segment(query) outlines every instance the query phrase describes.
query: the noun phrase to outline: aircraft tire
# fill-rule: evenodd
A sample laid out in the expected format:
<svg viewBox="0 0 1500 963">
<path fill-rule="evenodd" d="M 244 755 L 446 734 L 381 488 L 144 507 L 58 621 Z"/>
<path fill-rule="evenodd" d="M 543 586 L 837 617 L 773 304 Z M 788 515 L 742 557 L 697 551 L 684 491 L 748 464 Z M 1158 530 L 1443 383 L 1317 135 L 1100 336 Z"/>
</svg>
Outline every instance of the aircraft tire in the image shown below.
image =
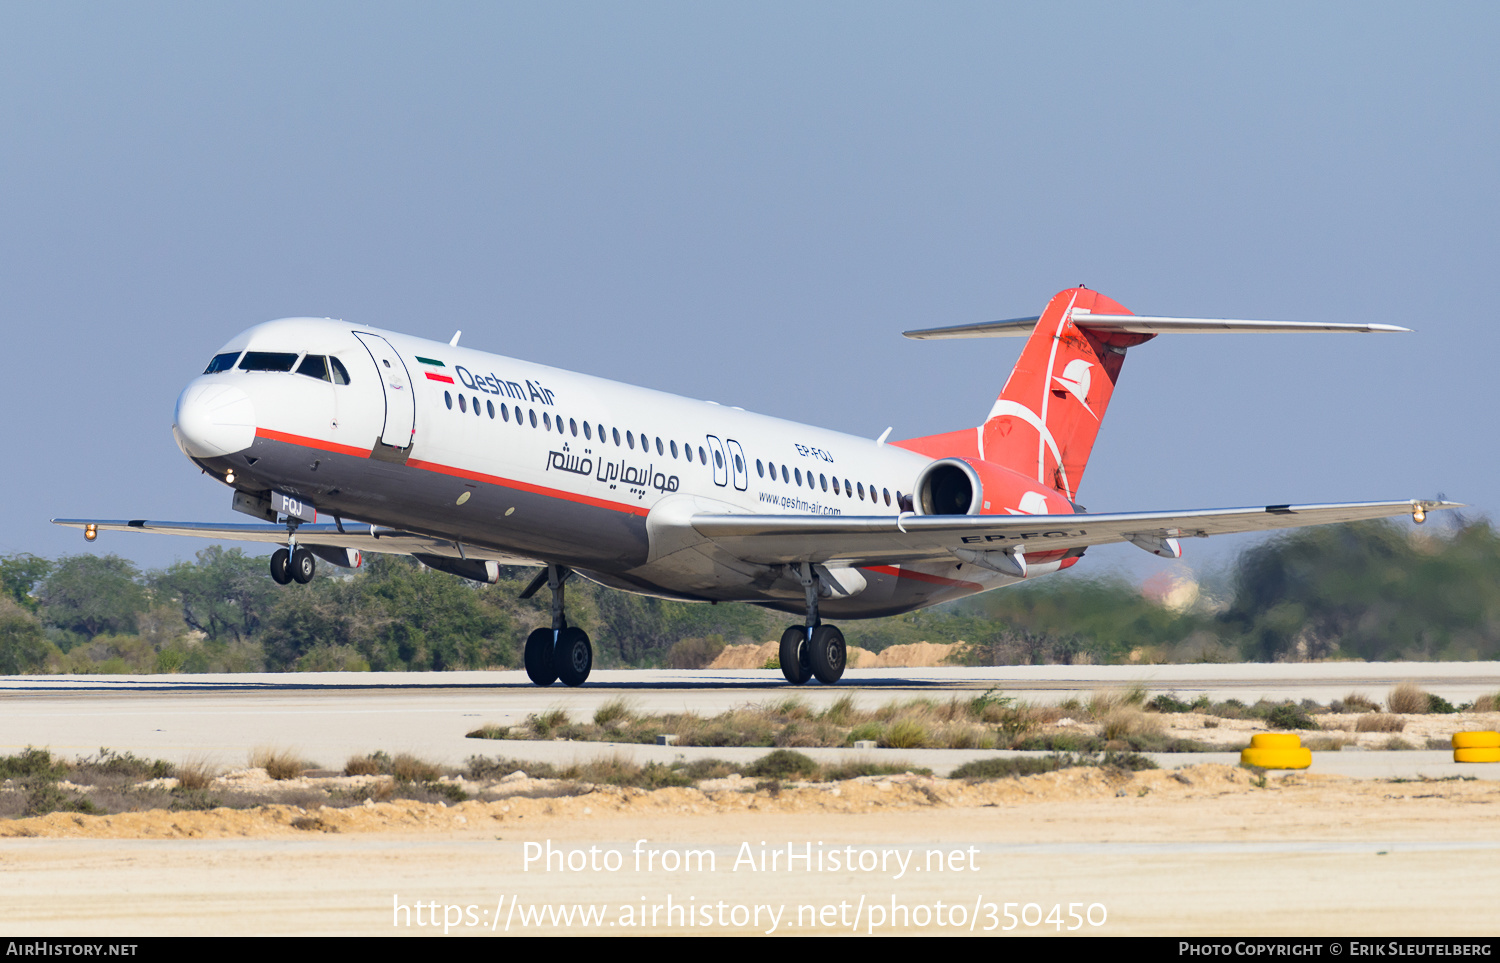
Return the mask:
<svg viewBox="0 0 1500 963">
<path fill-rule="evenodd" d="M 284 585 L 288 584 L 293 580 L 289 569 L 290 555 L 289 550 L 283 548 L 275 551 L 270 560 L 270 575 L 277 584 Z"/>
<path fill-rule="evenodd" d="M 819 625 L 814 630 L 808 646 L 812 674 L 824 685 L 832 685 L 837 683 L 843 674 L 846 664 L 847 652 L 845 641 L 841 631 L 833 625 Z"/>
<path fill-rule="evenodd" d="M 1454 733 L 1451 738 L 1452 749 L 1495 748 L 1500 748 L 1500 732 L 1490 731 L 1468 731 Z"/>
<path fill-rule="evenodd" d="M 793 685 L 803 685 L 812 675 L 806 626 L 794 625 L 785 630 L 780 640 L 779 659 L 781 669 L 788 682 Z"/>
<path fill-rule="evenodd" d="M 556 675 L 564 684 L 573 687 L 581 686 L 589 676 L 592 666 L 592 649 L 588 635 L 581 629 L 574 627 L 561 629 L 553 656 Z"/>
<path fill-rule="evenodd" d="M 524 662 L 527 674 L 534 684 L 545 687 L 551 685 L 557 678 L 557 671 L 554 665 L 553 652 L 554 631 L 549 628 L 537 628 L 527 638 L 524 650 Z"/>
<path fill-rule="evenodd" d="M 306 584 L 312 581 L 316 568 L 316 561 L 311 552 L 304 548 L 299 548 L 291 555 L 288 570 L 292 578 L 300 584 Z"/>
</svg>

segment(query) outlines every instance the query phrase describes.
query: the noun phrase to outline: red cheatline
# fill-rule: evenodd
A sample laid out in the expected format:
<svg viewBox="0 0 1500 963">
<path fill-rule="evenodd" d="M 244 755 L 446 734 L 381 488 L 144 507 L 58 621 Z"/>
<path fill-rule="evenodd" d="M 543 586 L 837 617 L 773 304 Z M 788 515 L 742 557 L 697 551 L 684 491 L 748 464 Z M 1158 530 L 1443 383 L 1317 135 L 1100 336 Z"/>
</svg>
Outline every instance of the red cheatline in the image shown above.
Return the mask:
<svg viewBox="0 0 1500 963">
<path fill-rule="evenodd" d="M 426 372 L 426 379 L 436 381 L 448 384 L 453 384 L 454 382 L 453 378 L 445 375 L 438 374 L 431 372 Z"/>
</svg>

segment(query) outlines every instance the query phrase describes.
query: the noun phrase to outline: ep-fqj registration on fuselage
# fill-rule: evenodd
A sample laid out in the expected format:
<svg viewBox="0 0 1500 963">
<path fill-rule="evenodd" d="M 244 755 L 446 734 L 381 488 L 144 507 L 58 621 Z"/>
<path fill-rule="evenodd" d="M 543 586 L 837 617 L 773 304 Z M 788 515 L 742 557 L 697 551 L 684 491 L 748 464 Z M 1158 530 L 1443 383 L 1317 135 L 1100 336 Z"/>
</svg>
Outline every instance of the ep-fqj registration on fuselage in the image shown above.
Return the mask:
<svg viewBox="0 0 1500 963">
<path fill-rule="evenodd" d="M 1027 336 L 1019 361 L 986 418 L 976 427 L 906 440 L 868 439 L 459 347 L 334 320 L 291 318 L 254 326 L 226 343 L 178 398 L 173 432 L 187 458 L 232 489 L 232 508 L 263 520 L 236 524 L 58 519 L 93 540 L 100 530 L 145 531 L 280 544 L 269 565 L 277 583 L 307 583 L 318 560 L 356 568 L 364 551 L 409 554 L 431 567 L 480 582 L 495 582 L 502 563 L 543 566 L 523 595 L 550 587 L 553 625 L 534 631 L 525 642 L 525 668 L 534 683 L 582 685 L 594 662 L 588 635 L 565 619 L 565 585 L 574 574 L 620 590 L 690 601 L 748 601 L 799 614 L 781 638 L 780 664 L 788 683 L 838 682 L 847 660 L 843 635 L 823 618 L 868 618 L 909 611 L 1071 567 L 1090 545 L 1126 541 L 1162 557 L 1180 557 L 1180 539 L 1410 514 L 1417 521 L 1450 503 L 1419 500 L 1090 515 L 1075 505 L 1077 489 L 1128 349 L 1173 332 L 1405 332 L 1389 325 L 1138 317 L 1097 292 L 1080 287 L 1056 294 L 1039 317 L 907 332 L 912 339 Z"/>
</svg>

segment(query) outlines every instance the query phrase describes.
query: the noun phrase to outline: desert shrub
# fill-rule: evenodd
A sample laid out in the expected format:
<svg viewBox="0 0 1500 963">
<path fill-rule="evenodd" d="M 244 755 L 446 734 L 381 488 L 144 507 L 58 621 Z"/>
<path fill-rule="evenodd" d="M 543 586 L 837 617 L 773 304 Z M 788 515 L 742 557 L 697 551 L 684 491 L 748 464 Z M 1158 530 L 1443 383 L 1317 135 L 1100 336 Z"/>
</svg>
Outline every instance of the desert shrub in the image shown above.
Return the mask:
<svg viewBox="0 0 1500 963">
<path fill-rule="evenodd" d="M 1430 705 L 1430 695 L 1414 684 L 1408 682 L 1400 684 L 1392 689 L 1387 698 L 1387 706 L 1391 712 L 1403 714 L 1419 714 L 1428 712 Z"/>
<path fill-rule="evenodd" d="M 173 773 L 178 781 L 178 786 L 184 797 L 192 793 L 200 793 L 211 786 L 216 776 L 217 769 L 205 759 L 194 758 L 176 766 Z"/>
<path fill-rule="evenodd" d="M 1270 709 L 1266 716 L 1268 726 L 1274 729 L 1299 730 L 1317 730 L 1321 727 L 1311 718 L 1306 707 L 1287 702 Z"/>
<path fill-rule="evenodd" d="M 389 773 L 399 782 L 427 783 L 436 781 L 442 774 L 441 768 L 407 753 L 401 753 L 391 759 Z"/>
<path fill-rule="evenodd" d="M 250 767 L 264 769 L 269 777 L 274 780 L 288 780 L 298 778 L 306 770 L 317 766 L 300 758 L 290 750 L 261 747 L 252 751 L 250 758 Z"/>
<path fill-rule="evenodd" d="M 809 778 L 819 775 L 819 766 L 809 756 L 787 749 L 778 749 L 756 760 L 744 770 L 744 774 L 751 777 L 766 779 Z"/>
<path fill-rule="evenodd" d="M 1426 712 L 1430 714 L 1455 714 L 1460 710 L 1443 698 L 1435 694 L 1428 694 L 1428 705 Z"/>
<path fill-rule="evenodd" d="M 1146 703 L 1146 708 L 1163 713 L 1184 713 L 1192 711 L 1195 705 L 1183 701 L 1170 694 L 1160 694 Z"/>
<path fill-rule="evenodd" d="M 1385 713 L 1374 712 L 1362 714 L 1355 727 L 1357 732 L 1388 732 L 1392 733 L 1404 731 L 1405 720 L 1398 715 Z"/>
<path fill-rule="evenodd" d="M 884 745 L 890 748 L 905 749 L 922 748 L 928 745 L 929 737 L 927 728 L 919 721 L 909 716 L 905 716 L 895 720 L 886 728 L 883 739 Z"/>
<path fill-rule="evenodd" d="M 617 727 L 630 721 L 634 714 L 629 702 L 623 698 L 615 698 L 604 703 L 594 713 L 593 720 L 596 725 L 606 728 Z"/>
<path fill-rule="evenodd" d="M 54 758 L 49 751 L 33 747 L 28 747 L 16 755 L 0 757 L 0 779 L 8 779 L 38 777 L 54 780 L 61 779 L 67 772 L 67 766 L 62 760 Z"/>
<path fill-rule="evenodd" d="M 848 725 L 856 715 L 855 701 L 851 695 L 844 695 L 828 706 L 821 714 L 819 718 L 823 721 L 836 725 Z"/>
<path fill-rule="evenodd" d="M 1156 734 L 1161 731 L 1161 723 L 1159 719 L 1137 708 L 1123 706 L 1109 712 L 1100 720 L 1102 734 L 1107 741 L 1122 741 L 1142 736 Z"/>
</svg>

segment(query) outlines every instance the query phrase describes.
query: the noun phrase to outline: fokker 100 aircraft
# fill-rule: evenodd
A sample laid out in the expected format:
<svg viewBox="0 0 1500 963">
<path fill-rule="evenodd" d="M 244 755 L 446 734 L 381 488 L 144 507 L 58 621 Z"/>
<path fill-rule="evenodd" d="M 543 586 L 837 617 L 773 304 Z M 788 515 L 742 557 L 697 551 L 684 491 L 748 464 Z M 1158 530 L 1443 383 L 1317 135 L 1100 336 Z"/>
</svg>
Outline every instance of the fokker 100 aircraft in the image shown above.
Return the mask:
<svg viewBox="0 0 1500 963">
<path fill-rule="evenodd" d="M 1028 336 L 1017 365 L 979 426 L 906 440 L 868 439 L 459 347 L 335 320 L 292 318 L 256 325 L 226 343 L 177 399 L 173 436 L 190 460 L 233 490 L 232 508 L 264 521 L 238 524 L 57 519 L 94 539 L 100 530 L 145 531 L 280 544 L 269 565 L 277 583 L 310 582 L 317 558 L 344 568 L 359 566 L 362 552 L 409 553 L 427 566 L 480 582 L 496 582 L 501 563 L 544 566 L 522 596 L 550 587 L 553 623 L 530 634 L 523 649 L 526 672 L 537 685 L 584 683 L 594 661 L 589 637 L 565 619 L 565 584 L 574 573 L 616 589 L 687 601 L 749 601 L 802 615 L 780 638 L 780 666 L 790 684 L 838 682 L 847 661 L 843 634 L 823 618 L 869 618 L 907 612 L 1073 566 L 1091 545 L 1128 541 L 1160 557 L 1181 557 L 1180 539 L 1410 514 L 1416 521 L 1452 503 L 1420 500 L 1132 513 L 1087 514 L 1074 500 L 1128 349 L 1168 332 L 1405 332 L 1391 325 L 1189 319 L 1140 316 L 1082 286 L 1056 294 L 1039 317 L 907 332 L 911 339 Z"/>
</svg>

